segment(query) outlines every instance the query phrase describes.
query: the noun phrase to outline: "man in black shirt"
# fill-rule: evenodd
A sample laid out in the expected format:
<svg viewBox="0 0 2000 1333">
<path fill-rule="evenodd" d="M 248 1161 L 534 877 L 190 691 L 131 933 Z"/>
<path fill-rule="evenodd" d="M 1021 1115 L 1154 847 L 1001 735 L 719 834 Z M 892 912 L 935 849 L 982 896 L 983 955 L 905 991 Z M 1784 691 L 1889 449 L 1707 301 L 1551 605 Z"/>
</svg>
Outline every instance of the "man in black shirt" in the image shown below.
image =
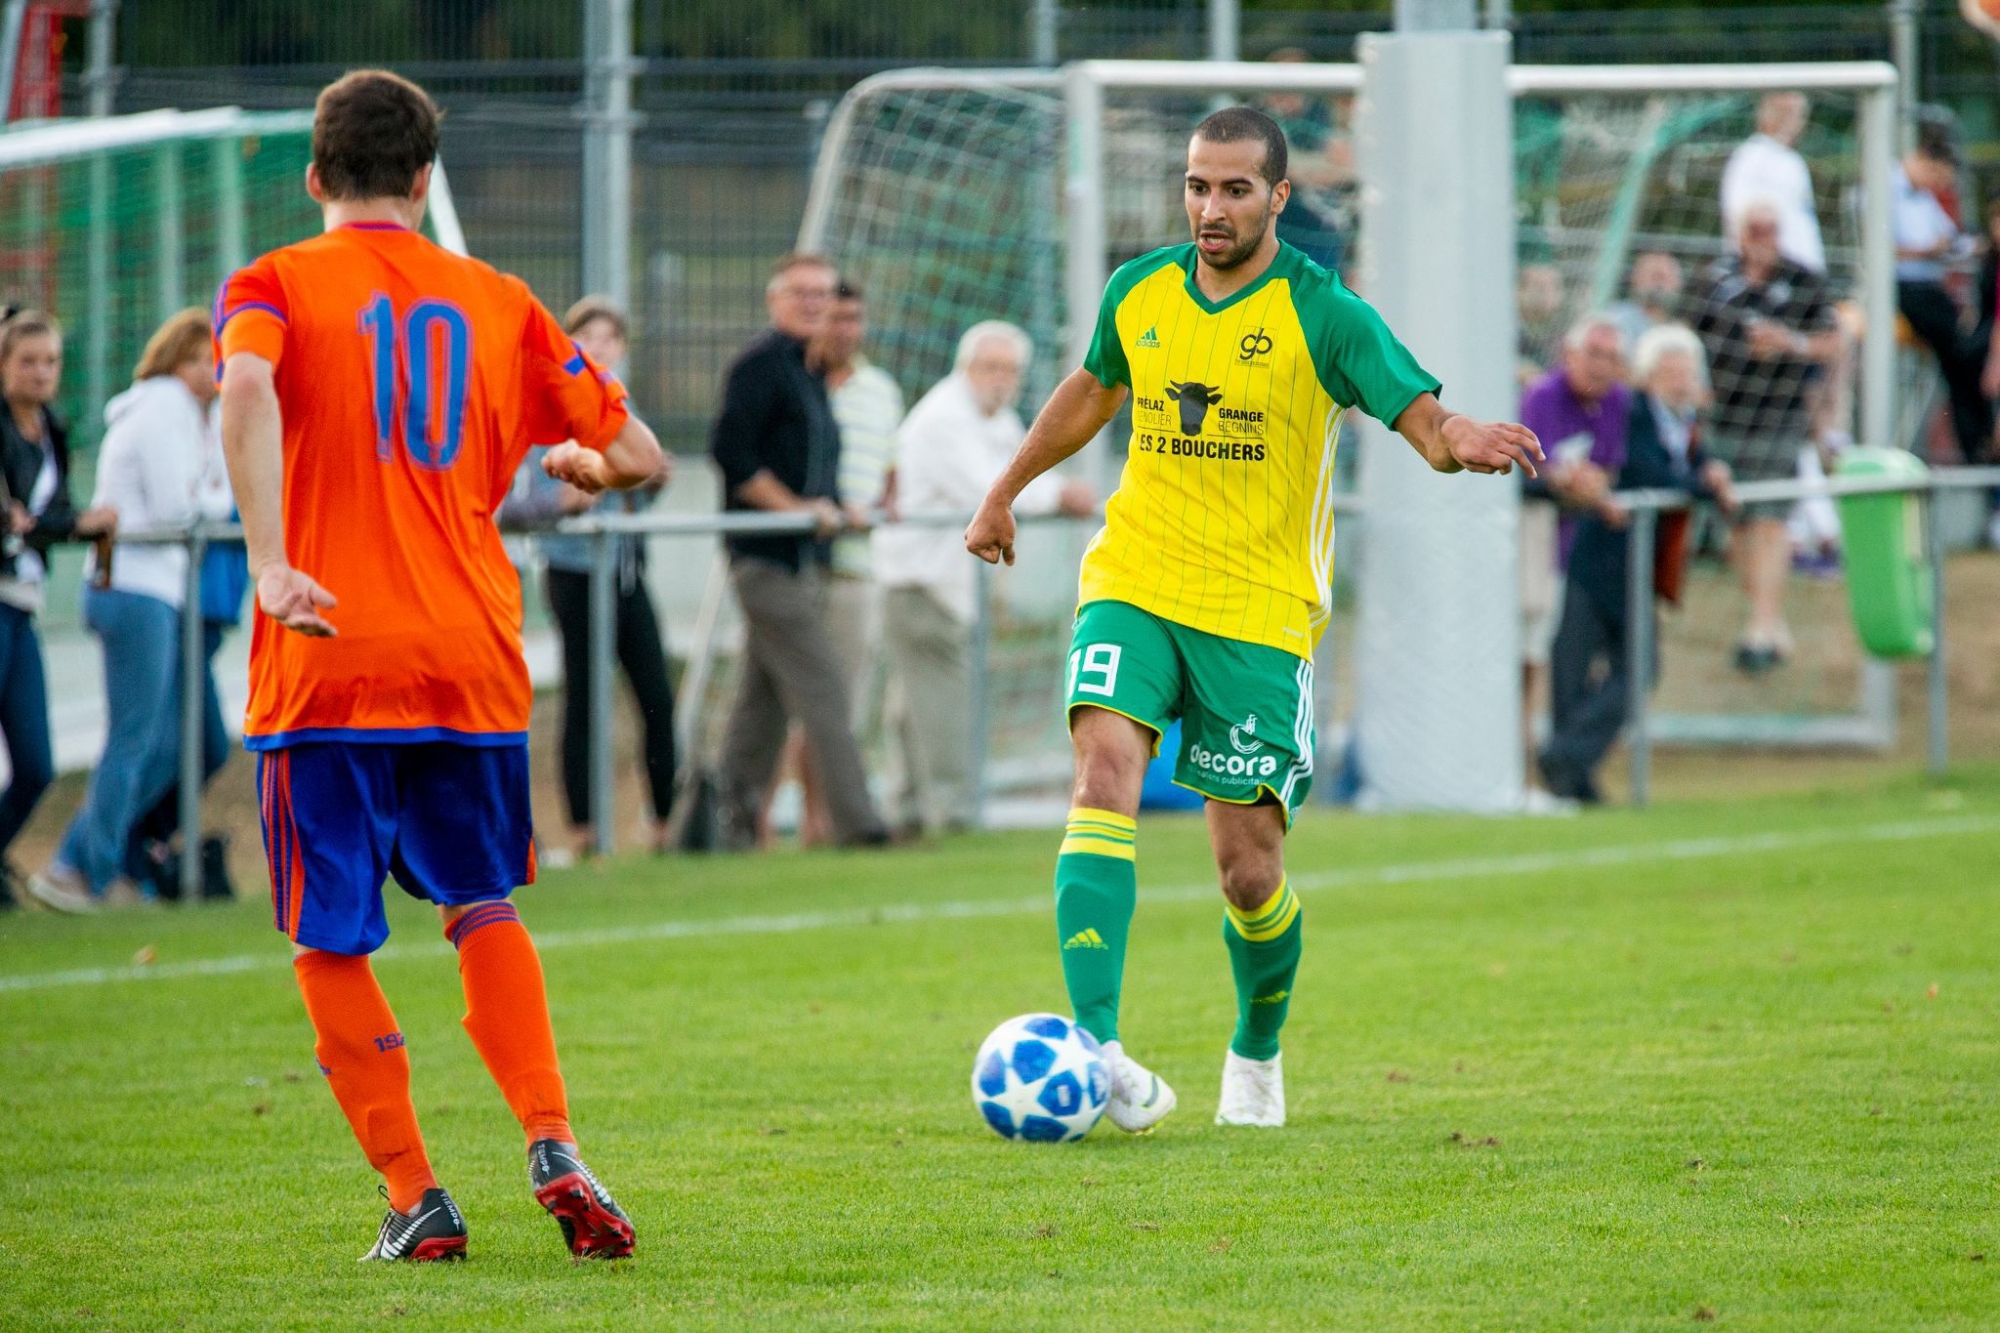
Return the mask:
<svg viewBox="0 0 2000 1333">
<path fill-rule="evenodd" d="M 1841 343 L 1826 279 L 1783 257 L 1779 249 L 1779 212 L 1769 199 L 1752 200 L 1737 221 L 1738 255 L 1717 263 L 1694 311 L 1694 326 L 1707 351 L 1714 396 L 1709 454 L 1728 465 L 1738 482 L 1789 479 L 1796 475 L 1799 452 L 1811 438 L 1808 387 L 1819 369 L 1840 357 Z M 1765 671 L 1787 659 L 1793 648 L 1781 605 L 1791 553 L 1785 519 L 1789 501 L 1744 505 L 1739 512 L 1735 554 L 1749 603 L 1748 621 L 1735 651 L 1736 666 L 1749 674 Z"/>
<path fill-rule="evenodd" d="M 839 438 L 821 375 L 807 360 L 807 343 L 826 320 L 835 289 L 834 268 L 818 256 L 790 255 L 778 261 L 766 292 L 772 327 L 745 348 L 728 369 L 722 405 L 711 432 L 711 452 L 722 474 L 726 509 L 812 515 L 816 527 L 809 534 L 729 537 L 731 572 L 747 628 L 741 684 L 725 737 L 720 778 L 724 845 L 738 850 L 755 844 L 758 817 L 794 717 L 806 731 L 838 842 L 849 845 L 884 843 L 887 834 L 868 792 L 866 771 L 852 732 L 843 670 L 824 623 L 829 538 L 850 522 L 838 496 Z"/>
</svg>

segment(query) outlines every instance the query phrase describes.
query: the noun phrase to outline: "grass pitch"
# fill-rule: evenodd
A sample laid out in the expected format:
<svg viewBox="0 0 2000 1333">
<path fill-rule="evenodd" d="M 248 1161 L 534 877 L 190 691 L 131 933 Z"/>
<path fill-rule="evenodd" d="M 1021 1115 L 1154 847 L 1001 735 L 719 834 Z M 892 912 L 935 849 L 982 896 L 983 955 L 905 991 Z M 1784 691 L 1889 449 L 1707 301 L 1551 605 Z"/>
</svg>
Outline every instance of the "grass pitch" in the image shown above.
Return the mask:
<svg viewBox="0 0 2000 1333">
<path fill-rule="evenodd" d="M 521 1138 L 462 1033 L 456 969 L 428 911 L 395 895 L 393 941 L 377 965 L 409 1040 L 427 1142 L 472 1227 L 472 1261 L 448 1267 L 357 1266 L 380 1218 L 372 1179 L 319 1075 L 283 948 L 260 906 L 72 920 L 0 919 L 0 1031 L 5 1033 L 1 1325 L 203 1329 L 397 1324 L 436 1328 L 848 1326 L 914 1327 L 1989 1328 L 2000 1324 L 1995 873 L 2000 866 L 2000 773 L 1977 771 L 1940 788 L 1900 779 L 1860 791 L 1539 822 L 1307 816 L 1290 846 L 1307 916 L 1307 949 L 1286 1040 L 1290 1128 L 1224 1131 L 1209 1123 L 1234 1006 L 1200 822 L 1141 820 L 1141 904 L 1126 994 L 1127 1041 L 1180 1089 L 1181 1110 L 1149 1141 L 1100 1130 L 1065 1148 L 1003 1143 L 980 1125 L 967 1093 L 970 1056 L 989 1027 L 1016 1012 L 1064 1006 L 1047 893 L 1056 835 L 984 835 L 928 852 L 657 862 L 550 875 L 518 899 L 544 950 L 576 1123 L 588 1156 L 638 1222 L 639 1258 L 621 1266 L 573 1267 L 526 1190 Z"/>
</svg>

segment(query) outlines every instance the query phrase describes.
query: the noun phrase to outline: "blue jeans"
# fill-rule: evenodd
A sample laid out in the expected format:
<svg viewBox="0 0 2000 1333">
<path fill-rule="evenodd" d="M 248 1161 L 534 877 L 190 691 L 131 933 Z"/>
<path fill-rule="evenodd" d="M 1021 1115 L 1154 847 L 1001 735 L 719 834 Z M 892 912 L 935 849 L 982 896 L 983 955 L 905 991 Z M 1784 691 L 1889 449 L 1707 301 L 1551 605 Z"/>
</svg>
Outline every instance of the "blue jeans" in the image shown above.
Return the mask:
<svg viewBox="0 0 2000 1333">
<path fill-rule="evenodd" d="M 101 892 L 122 872 L 128 835 L 135 822 L 173 781 L 179 734 L 180 610 L 156 598 L 123 591 L 88 587 L 83 598 L 84 623 L 103 643 L 108 728 L 105 746 L 82 806 L 66 831 L 57 860 L 82 874 L 93 892 Z"/>
<path fill-rule="evenodd" d="M 128 836 L 125 871 L 130 878 L 143 883 L 152 879 L 158 869 L 149 852 L 148 843 L 169 841 L 179 828 L 179 739 L 176 735 L 174 775 L 165 791 L 135 823 Z M 221 622 L 204 620 L 204 678 L 202 788 L 225 765 L 231 752 L 231 743 L 223 717 L 212 663 L 230 625 Z"/>
<path fill-rule="evenodd" d="M 4 735 L 11 772 L 10 785 L 0 795 L 0 856 L 26 823 L 54 775 L 44 661 L 32 614 L 0 604 L 0 735 Z"/>
</svg>

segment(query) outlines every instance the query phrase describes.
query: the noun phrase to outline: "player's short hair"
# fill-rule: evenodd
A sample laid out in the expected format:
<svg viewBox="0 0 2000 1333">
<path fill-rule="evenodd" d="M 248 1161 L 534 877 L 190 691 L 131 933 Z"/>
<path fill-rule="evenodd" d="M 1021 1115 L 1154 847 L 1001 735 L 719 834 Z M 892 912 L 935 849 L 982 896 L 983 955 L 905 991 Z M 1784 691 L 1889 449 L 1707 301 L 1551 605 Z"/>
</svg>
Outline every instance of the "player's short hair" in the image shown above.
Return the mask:
<svg viewBox="0 0 2000 1333">
<path fill-rule="evenodd" d="M 386 70 L 369 69 L 351 72 L 324 88 L 318 97 L 312 137 L 312 159 L 322 189 L 330 199 L 345 200 L 410 196 L 418 174 L 437 159 L 440 112 L 427 93 L 414 83 Z"/>
<path fill-rule="evenodd" d="M 12 311 L 0 325 L 0 365 L 4 365 L 14 354 L 21 342 L 36 336 L 50 336 L 60 339 L 63 335 L 61 326 L 53 315 L 41 310 L 29 308 Z"/>
<path fill-rule="evenodd" d="M 1650 378 L 1662 360 L 1671 355 L 1686 355 L 1691 359 L 1698 381 L 1704 385 L 1708 384 L 1708 370 L 1706 350 L 1699 336 L 1685 324 L 1669 323 L 1650 328 L 1638 339 L 1633 352 L 1634 380 L 1641 385 Z"/>
<path fill-rule="evenodd" d="M 1193 137 L 1219 144 L 1253 141 L 1262 142 L 1266 150 L 1259 172 L 1271 186 L 1286 178 L 1288 171 L 1288 147 L 1282 130 L 1271 117 L 1249 106 L 1230 106 L 1212 113 L 1198 124 Z"/>
<path fill-rule="evenodd" d="M 629 340 L 629 320 L 623 309 L 609 297 L 600 295 L 586 295 L 567 309 L 560 322 L 564 332 L 574 337 L 590 324 L 601 321 L 611 324 L 615 336 L 622 340 Z"/>
<path fill-rule="evenodd" d="M 1607 330 L 1613 337 L 1622 360 L 1628 353 L 1627 341 L 1621 326 L 1604 313 L 1595 312 L 1586 315 L 1574 322 L 1565 333 L 1562 344 L 1566 350 L 1580 350 L 1594 331 Z"/>
<path fill-rule="evenodd" d="M 771 267 L 766 291 L 775 289 L 781 279 L 794 270 L 806 267 L 822 268 L 837 273 L 837 269 L 831 260 L 820 254 L 804 251 L 792 251 L 780 256 Z"/>
<path fill-rule="evenodd" d="M 1033 341 L 1027 333 L 1014 324 L 1000 320 L 987 320 L 975 324 L 965 331 L 958 343 L 954 360 L 954 370 L 963 372 L 975 358 L 981 345 L 991 341 L 1006 343 L 1017 356 L 1020 367 L 1025 371 L 1033 360 Z"/>
<path fill-rule="evenodd" d="M 171 316 L 150 336 L 133 371 L 135 381 L 171 374 L 200 355 L 211 344 L 212 328 L 208 312 L 198 307 L 189 307 Z"/>
</svg>

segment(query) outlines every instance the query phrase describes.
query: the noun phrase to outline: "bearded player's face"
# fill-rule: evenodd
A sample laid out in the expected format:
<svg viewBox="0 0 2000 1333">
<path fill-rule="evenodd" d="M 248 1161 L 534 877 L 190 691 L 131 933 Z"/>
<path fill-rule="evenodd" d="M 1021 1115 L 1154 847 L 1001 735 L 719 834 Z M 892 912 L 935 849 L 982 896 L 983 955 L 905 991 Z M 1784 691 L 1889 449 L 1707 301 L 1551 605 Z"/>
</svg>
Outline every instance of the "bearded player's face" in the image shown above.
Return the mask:
<svg viewBox="0 0 2000 1333">
<path fill-rule="evenodd" d="M 1219 271 L 1237 267 L 1256 253 L 1288 199 L 1289 182 L 1268 183 L 1262 174 L 1265 145 L 1256 140 L 1216 144 L 1197 136 L 1190 140 L 1183 199 L 1201 262 Z"/>
</svg>

